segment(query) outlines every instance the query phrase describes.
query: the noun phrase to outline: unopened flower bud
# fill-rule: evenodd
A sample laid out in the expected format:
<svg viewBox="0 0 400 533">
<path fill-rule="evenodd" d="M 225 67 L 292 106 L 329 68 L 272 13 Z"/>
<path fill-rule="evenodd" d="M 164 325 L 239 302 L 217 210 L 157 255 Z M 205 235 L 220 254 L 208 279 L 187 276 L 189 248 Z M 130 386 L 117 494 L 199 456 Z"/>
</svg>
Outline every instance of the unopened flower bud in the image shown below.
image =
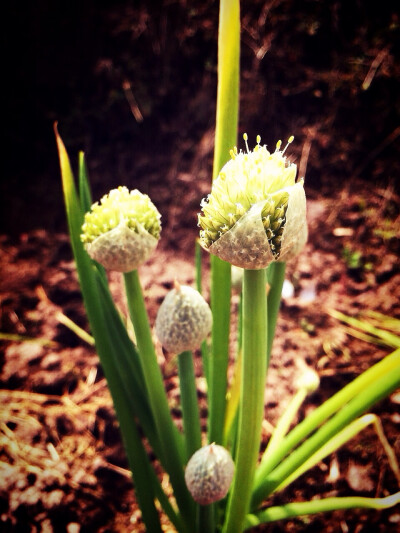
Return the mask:
<svg viewBox="0 0 400 533">
<path fill-rule="evenodd" d="M 174 353 L 178 353 L 199 348 L 202 342 L 210 332 L 212 324 L 212 315 L 209 306 L 200 293 L 193 288 L 176 283 L 174 288 L 167 294 L 159 309 L 156 319 L 155 327 L 157 336 L 164 348 L 168 351 Z"/>
<path fill-rule="evenodd" d="M 265 146 L 260 145 L 260 136 L 253 151 L 238 152 L 236 148 L 231 151 L 231 160 L 224 166 L 213 184 L 211 192 L 202 203 L 202 212 L 199 216 L 200 234 L 200 242 L 205 249 L 236 266 L 248 269 L 259 269 L 264 268 L 273 261 L 286 261 L 299 253 L 307 241 L 306 202 L 303 181 L 295 182 L 297 166 L 289 162 L 284 153 L 286 149 L 280 150 L 280 141 L 274 153 L 270 153 Z M 247 145 L 247 134 L 244 137 Z M 288 144 L 294 139 L 290 138 Z"/>
<path fill-rule="evenodd" d="M 232 459 L 229 453 L 223 446 L 212 444 L 203 447 L 196 451 L 190 459 L 185 470 L 185 478 L 186 484 L 194 500 L 201 505 L 207 505 L 220 500 L 226 496 L 232 481 L 235 467 Z"/>
<path fill-rule="evenodd" d="M 86 250 L 91 257 L 108 269 L 124 272 L 132 271 L 147 260 L 157 245 L 161 231 L 160 214 L 148 196 L 136 190 L 129 191 L 126 187 L 121 186 L 117 189 L 112 190 L 98 202 L 92 205 L 91 211 L 85 214 L 85 219 L 82 229 L 81 239 L 84 244 Z"/>
</svg>

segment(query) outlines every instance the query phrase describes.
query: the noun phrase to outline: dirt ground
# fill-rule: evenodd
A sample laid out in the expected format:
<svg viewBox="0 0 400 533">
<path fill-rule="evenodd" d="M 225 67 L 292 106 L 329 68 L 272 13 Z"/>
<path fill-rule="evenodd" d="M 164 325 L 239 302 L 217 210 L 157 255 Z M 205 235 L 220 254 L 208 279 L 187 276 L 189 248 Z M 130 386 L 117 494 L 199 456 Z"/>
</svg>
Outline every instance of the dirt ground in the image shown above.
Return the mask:
<svg viewBox="0 0 400 533">
<path fill-rule="evenodd" d="M 317 370 L 322 385 L 302 406 L 299 419 L 389 352 L 389 348 L 354 338 L 329 313 L 333 308 L 353 317 L 371 310 L 400 318 L 398 109 L 399 70 L 393 29 L 398 18 L 386 8 L 375 14 L 355 3 L 332 2 L 331 7 L 308 1 L 300 12 L 296 1 L 256 2 L 242 9 L 242 79 L 240 133 L 261 134 L 267 144 L 294 134 L 292 156 L 305 178 L 310 236 L 304 252 L 286 270 L 295 294 L 283 299 L 268 377 L 263 445 L 294 391 L 294 381 L 305 366 Z M 46 133 L 35 138 L 36 165 L 33 179 L 23 158 L 15 159 L 10 181 L 1 183 L 2 223 L 0 234 L 0 332 L 9 336 L 0 342 L 0 530 L 7 532 L 143 532 L 109 393 L 95 350 L 65 326 L 65 316 L 88 330 L 65 226 L 54 140 Z M 92 45 L 95 59 L 80 58 L 92 74 L 81 87 L 73 64 L 64 63 L 75 75 L 57 98 L 62 69 L 53 70 L 52 84 L 42 75 L 37 107 L 44 117 L 40 127 L 48 133 L 55 118 L 73 159 L 82 147 L 86 153 L 96 198 L 119 183 L 148 193 L 162 214 L 163 233 L 155 255 L 140 271 L 151 323 L 162 300 L 176 278 L 186 284 L 194 284 L 194 243 L 197 235 L 196 218 L 201 198 L 209 192 L 213 143 L 217 12 L 213 2 L 196 3 L 192 11 L 182 2 L 161 2 L 158 15 L 152 18 L 147 7 L 122 2 L 95 10 L 96 18 L 91 21 L 93 6 L 82 14 L 91 38 L 108 36 L 107 46 Z M 272 499 L 270 504 L 339 495 L 387 496 L 400 488 L 376 433 L 369 428 Z M 399 530 L 400 508 L 383 511 L 345 511 L 272 524 L 259 529 L 266 532 L 394 533 Z M 380 418 L 388 441 L 400 459 L 400 395 L 398 391 L 372 409 Z M 176 361 L 160 358 L 171 408 L 179 425 L 181 417 Z M 109 279 L 116 299 L 124 309 L 120 276 L 112 274 Z M 205 415 L 206 395 L 197 353 L 199 398 Z M 24 136 L 14 134 L 20 149 Z"/>
<path fill-rule="evenodd" d="M 33 337 L 33 342 L 3 342 L 1 365 L 1 520 L 6 531 L 140 531 L 140 522 L 110 398 L 95 351 L 78 338 L 63 324 L 60 312 L 86 328 L 76 276 L 67 237 L 39 230 L 22 236 L 18 242 L 2 237 L 1 260 L 2 331 Z M 400 218 L 392 219 L 399 198 L 391 190 L 360 188 L 340 191 L 339 198 L 322 198 L 311 191 L 308 199 L 310 240 L 295 265 L 288 265 L 288 279 L 294 284 L 295 294 L 283 301 L 266 390 L 266 420 L 273 424 L 284 410 L 294 390 L 293 383 L 305 365 L 317 370 L 321 380 L 321 388 L 309 398 L 300 413 L 301 417 L 387 353 L 388 349 L 349 337 L 339 323 L 327 314 L 332 308 L 353 316 L 364 310 L 376 310 L 391 316 L 400 316 L 400 273 L 398 261 L 398 238 L 392 233 Z M 339 452 L 323 462 L 274 499 L 275 503 L 321 496 L 361 494 L 381 497 L 399 489 L 377 435 L 369 428 Z M 265 531 L 397 531 L 400 517 L 397 509 L 381 512 L 350 511 L 269 526 Z M 161 244 L 157 253 L 142 269 L 142 280 L 152 324 L 159 304 L 177 275 L 181 282 L 193 284 L 194 276 L 192 259 Z M 400 394 L 396 393 L 373 409 L 381 419 L 387 437 L 396 454 L 400 454 L 399 425 Z M 171 407 L 178 421 L 181 417 L 176 362 L 166 360 L 162 364 Z M 113 274 L 111 281 L 116 298 L 121 302 L 120 279 Z M 361 253 L 357 265 L 351 264 L 343 250 Z M 204 402 L 204 387 L 199 379 L 199 388 Z M 269 428 L 266 424 L 264 438 L 268 438 Z M 390 230 L 386 230 L 387 220 L 391 220 Z"/>
</svg>

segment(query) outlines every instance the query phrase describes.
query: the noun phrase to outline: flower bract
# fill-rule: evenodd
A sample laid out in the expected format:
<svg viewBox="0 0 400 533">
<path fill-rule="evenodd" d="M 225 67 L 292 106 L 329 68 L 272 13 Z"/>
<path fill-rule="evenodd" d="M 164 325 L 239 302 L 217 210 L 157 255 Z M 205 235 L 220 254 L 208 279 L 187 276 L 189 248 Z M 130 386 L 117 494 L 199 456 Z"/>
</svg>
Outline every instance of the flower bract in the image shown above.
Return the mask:
<svg viewBox="0 0 400 533">
<path fill-rule="evenodd" d="M 199 292 L 189 286 L 181 285 L 176 282 L 175 287 L 167 294 L 158 311 L 155 326 L 157 336 L 164 348 L 168 351 L 176 354 L 186 351 L 197 349 L 210 332 L 212 325 L 212 313 L 207 303 Z"/>
<path fill-rule="evenodd" d="M 233 478 L 235 467 L 230 454 L 224 447 L 216 444 L 210 444 L 201 448 L 195 452 L 188 462 L 185 472 L 185 478 L 186 484 L 194 500 L 201 505 L 208 505 L 220 500 L 225 497 L 230 487 Z"/>
</svg>

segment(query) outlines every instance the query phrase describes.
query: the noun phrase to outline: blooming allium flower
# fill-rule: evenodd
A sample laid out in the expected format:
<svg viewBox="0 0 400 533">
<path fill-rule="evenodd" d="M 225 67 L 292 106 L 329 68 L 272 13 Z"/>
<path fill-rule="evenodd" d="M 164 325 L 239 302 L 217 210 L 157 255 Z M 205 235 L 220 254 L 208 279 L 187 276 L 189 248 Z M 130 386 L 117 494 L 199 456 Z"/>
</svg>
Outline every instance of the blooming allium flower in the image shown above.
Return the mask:
<svg viewBox="0 0 400 533">
<path fill-rule="evenodd" d="M 285 261 L 298 254 L 306 242 L 308 233 L 306 219 L 306 202 L 303 184 L 303 180 L 296 182 L 296 165 L 290 162 L 284 154 L 286 149 L 280 151 L 281 141 L 277 142 L 276 152 L 270 153 L 265 146 L 260 145 L 259 135 L 254 150 L 250 152 L 247 146 L 247 135 L 245 134 L 247 153 L 231 149 L 231 160 L 224 166 L 213 184 L 211 192 L 201 205 L 203 212 L 199 215 L 200 241 L 205 249 L 236 266 L 248 269 L 257 269 L 264 268 L 272 261 Z M 288 144 L 294 139 L 290 137 Z"/>
<path fill-rule="evenodd" d="M 132 271 L 147 260 L 157 245 L 161 231 L 160 214 L 148 196 L 136 190 L 129 191 L 126 187 L 121 186 L 117 189 L 113 189 L 98 202 L 93 204 L 90 212 L 85 214 L 85 219 L 82 229 L 81 239 L 87 251 L 92 258 L 108 269 L 124 272 Z"/>
</svg>

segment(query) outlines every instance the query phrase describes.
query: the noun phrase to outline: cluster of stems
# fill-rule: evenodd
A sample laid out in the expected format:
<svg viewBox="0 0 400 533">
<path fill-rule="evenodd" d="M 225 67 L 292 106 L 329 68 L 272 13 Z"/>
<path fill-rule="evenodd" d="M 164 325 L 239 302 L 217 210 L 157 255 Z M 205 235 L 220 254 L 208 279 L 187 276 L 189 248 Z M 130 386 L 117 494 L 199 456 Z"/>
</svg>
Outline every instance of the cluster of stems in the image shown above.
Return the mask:
<svg viewBox="0 0 400 533">
<path fill-rule="evenodd" d="M 307 394 L 306 388 L 300 388 L 278 425 L 263 457 L 259 457 L 261 431 L 265 404 L 265 385 L 285 273 L 285 262 L 274 262 L 266 268 L 244 270 L 239 317 L 238 348 L 235 383 L 228 384 L 231 304 L 231 265 L 211 255 L 211 305 L 213 321 L 210 343 L 204 341 L 201 349 L 208 394 L 207 432 L 202 435 L 192 351 L 184 351 L 177 355 L 183 425 L 183 432 L 178 431 L 171 414 L 160 368 L 158 364 L 152 334 L 137 270 L 123 273 L 130 319 L 134 329 L 135 343 L 131 339 L 111 296 L 104 269 L 87 255 L 80 239 L 83 216 L 92 204 L 84 158 L 80 158 L 78 191 L 75 184 L 66 150 L 56 130 L 70 235 L 85 304 L 96 346 L 114 402 L 142 516 L 148 531 L 161 533 L 162 529 L 157 501 L 177 531 L 184 533 L 213 533 L 221 530 L 225 533 L 238 533 L 259 524 L 299 515 L 352 507 L 385 508 L 400 502 L 400 493 L 384 498 L 334 498 L 267 507 L 268 498 L 340 446 L 372 420 L 361 417 L 365 411 L 400 385 L 400 348 L 360 376 L 316 410 L 290 432 L 290 426 Z M 217 176 L 229 157 L 230 148 L 236 145 L 238 124 L 240 25 L 239 0 L 221 0 L 218 45 L 218 83 L 214 167 L 213 178 Z M 186 487 L 184 472 L 190 457 L 206 443 L 221 445 L 230 451 L 236 467 L 228 497 L 209 505 L 197 505 Z M 156 474 L 141 437 L 142 432 L 168 477 L 170 487 L 166 493 Z M 201 249 L 196 246 L 196 287 L 201 291 Z M 396 458 L 390 454 L 390 444 L 385 445 L 394 472 L 398 467 Z"/>
</svg>

